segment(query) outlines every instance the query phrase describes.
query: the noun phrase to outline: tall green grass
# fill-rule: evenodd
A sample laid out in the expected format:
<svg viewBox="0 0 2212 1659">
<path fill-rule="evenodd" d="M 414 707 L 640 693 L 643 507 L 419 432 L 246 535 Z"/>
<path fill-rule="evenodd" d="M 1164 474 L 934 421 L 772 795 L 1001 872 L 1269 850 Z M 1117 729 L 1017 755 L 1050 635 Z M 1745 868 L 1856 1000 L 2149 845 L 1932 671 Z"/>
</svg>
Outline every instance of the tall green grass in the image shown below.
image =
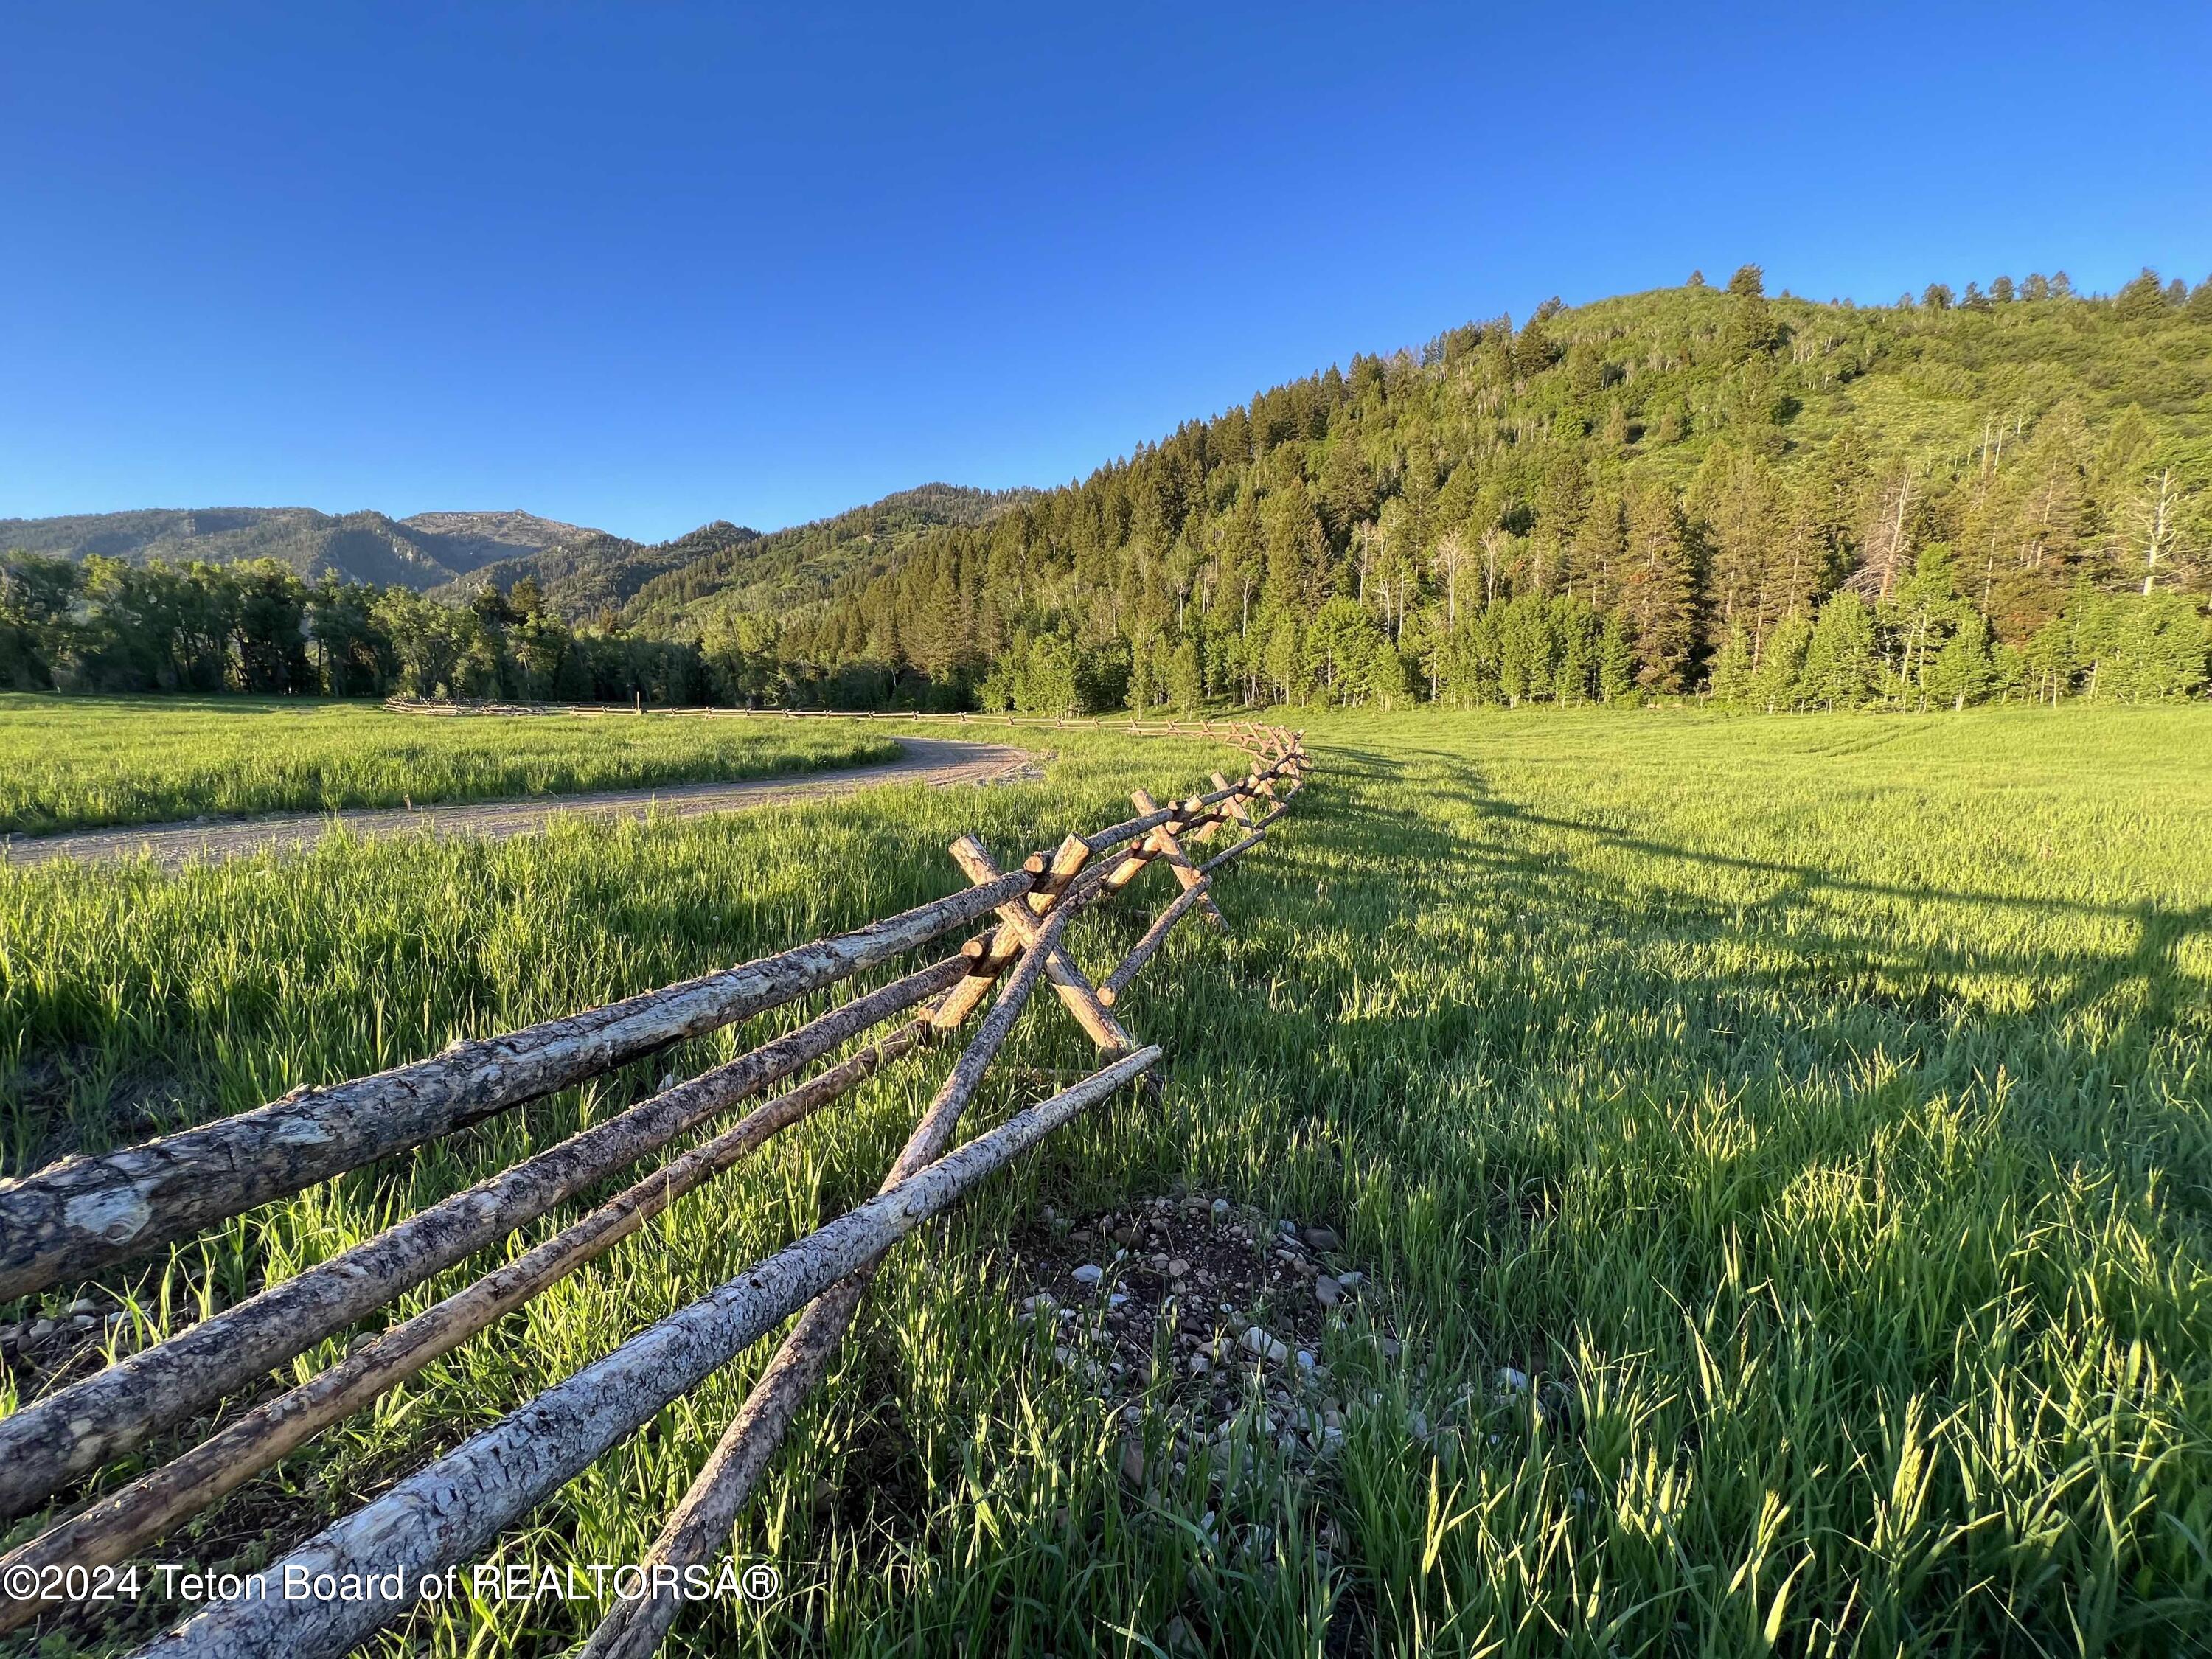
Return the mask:
<svg viewBox="0 0 2212 1659">
<path fill-rule="evenodd" d="M 438 719 L 393 714 L 375 704 L 293 699 L 76 698 L 0 693 L 0 833 L 34 834 L 201 817 L 460 801 L 764 776 L 891 759 L 895 746 L 862 724 L 556 716 L 505 719 Z"/>
<path fill-rule="evenodd" d="M 2212 1146 L 2204 1057 L 2212 1012 L 2212 714 L 2087 709 L 1885 719 L 1509 714 L 1331 721 L 1310 735 L 1323 768 L 1287 828 L 1222 884 L 1231 936 L 1182 928 L 1116 1012 L 1173 1057 L 1165 1100 L 1117 1099 L 897 1255 L 733 1543 L 784 1571 L 780 1604 L 688 1613 L 671 1646 L 690 1653 L 1152 1653 L 1182 1626 L 1214 1653 L 2168 1653 L 2201 1647 L 2212 1558 Z M 1219 761 L 1200 744 L 1061 732 L 1047 784 L 942 794 L 908 789 L 794 811 L 471 842 L 327 843 L 307 857 L 183 872 L 45 870 L 0 874 L 0 1054 L 9 1166 L 207 1115 L 793 942 L 950 889 L 944 842 L 971 828 L 1004 855 L 1120 814 L 1127 787 L 1179 787 Z M 1340 1229 L 1405 1349 L 1389 1359 L 1357 1316 L 1324 1352 L 1347 1437 L 1316 1474 L 1258 1455 L 1202 1458 L 1146 1494 L 1123 1485 L 1109 1411 L 1025 1336 L 1004 1286 L 1007 1250 L 1045 1201 L 1079 1214 L 1182 1179 Z M 232 1499 L 162 1558 L 255 1560 L 871 1189 L 943 1066 L 916 1056 Z M 343 1248 L 385 1222 L 762 1033 L 759 1024 L 262 1211 L 116 1284 L 155 1330 Z M 503 1547 L 507 1560 L 635 1560 L 740 1401 L 764 1352 L 750 1354 L 580 1479 Z M 453 1655 L 557 1650 L 590 1626 L 592 1609 L 542 1603 L 428 1614 L 380 1648 Z M 1049 1005 L 1017 1034 L 1012 1067 L 1081 1068 L 1086 1048 Z M 1082 924 L 1078 956 L 1103 969 L 1142 927 L 1144 903 Z M 58 1651 L 118 1646 L 167 1608 L 129 1621 L 49 1626 Z M 1013 1068 L 980 1105 L 979 1127 L 1022 1098 Z M 1535 1374 L 1528 1394 L 1497 1390 L 1500 1365 Z"/>
</svg>

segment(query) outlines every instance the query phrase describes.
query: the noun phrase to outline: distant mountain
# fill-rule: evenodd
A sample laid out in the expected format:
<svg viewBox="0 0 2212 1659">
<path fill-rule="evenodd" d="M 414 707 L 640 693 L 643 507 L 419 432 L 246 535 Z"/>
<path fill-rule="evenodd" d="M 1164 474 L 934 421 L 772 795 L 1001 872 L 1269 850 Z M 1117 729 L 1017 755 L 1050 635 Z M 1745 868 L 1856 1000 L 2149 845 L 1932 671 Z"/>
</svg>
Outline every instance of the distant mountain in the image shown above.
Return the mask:
<svg viewBox="0 0 2212 1659">
<path fill-rule="evenodd" d="M 490 563 L 605 533 L 518 512 L 430 513 L 400 520 L 371 510 L 335 516 L 303 507 L 228 507 L 206 509 L 154 509 L 49 518 L 0 520 L 0 549 L 82 559 L 96 554 L 142 563 L 155 559 L 222 562 L 264 557 L 276 559 L 309 577 L 336 575 L 350 580 L 423 590 L 443 584 Z"/>
<path fill-rule="evenodd" d="M 458 604 L 486 583 L 507 592 L 526 577 L 537 581 L 546 609 L 570 622 L 591 621 L 606 611 L 617 611 L 650 582 L 686 565 L 714 559 L 758 543 L 763 538 L 754 530 L 718 520 L 665 544 L 645 544 L 597 531 L 579 532 L 575 538 L 554 546 L 488 563 L 431 592 L 432 597 Z"/>
<path fill-rule="evenodd" d="M 418 514 L 399 521 L 399 527 L 449 568 L 459 573 L 472 570 L 498 561 L 531 555 L 605 532 L 518 511 L 496 512 L 439 512 Z"/>
<path fill-rule="evenodd" d="M 713 619 L 737 613 L 785 615 L 896 568 L 913 547 L 936 531 L 986 525 L 1039 495 L 1035 489 L 990 490 L 930 483 L 823 520 L 744 539 L 677 562 L 639 586 L 625 610 L 623 622 L 647 633 L 696 639 Z"/>
<path fill-rule="evenodd" d="M 844 582 L 866 581 L 894 568 L 911 546 L 935 530 L 984 525 L 1036 493 L 1030 490 L 992 491 L 931 483 L 824 520 L 765 534 L 719 520 L 664 544 L 645 544 L 597 532 L 529 554 L 490 562 L 433 591 L 434 598 L 459 604 L 485 582 L 507 592 L 526 577 L 537 580 L 546 609 L 573 623 L 593 620 L 611 610 L 625 625 L 657 635 L 697 639 L 713 619 L 738 612 L 781 616 L 828 597 Z"/>
</svg>

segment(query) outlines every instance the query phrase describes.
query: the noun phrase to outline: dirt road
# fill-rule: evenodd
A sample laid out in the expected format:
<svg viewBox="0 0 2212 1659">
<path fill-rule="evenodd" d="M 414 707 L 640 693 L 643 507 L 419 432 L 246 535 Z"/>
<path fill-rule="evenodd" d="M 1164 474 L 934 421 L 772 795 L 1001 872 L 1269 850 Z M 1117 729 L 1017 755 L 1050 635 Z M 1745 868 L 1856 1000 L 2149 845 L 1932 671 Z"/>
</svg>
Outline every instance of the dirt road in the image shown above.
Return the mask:
<svg viewBox="0 0 2212 1659">
<path fill-rule="evenodd" d="M 880 784 L 918 782 L 932 787 L 984 783 L 1021 774 L 1031 758 L 1018 748 L 984 743 L 913 738 L 900 739 L 901 757 L 876 765 L 736 781 L 665 786 L 647 789 L 432 805 L 416 809 L 349 809 L 331 812 L 155 824 L 36 837 L 10 837 L 3 844 L 6 862 L 24 866 L 59 859 L 88 860 L 149 853 L 161 865 L 173 866 L 199 857 L 222 858 L 266 848 L 308 847 L 337 826 L 361 836 L 423 830 L 500 838 L 540 830 L 554 817 L 576 815 L 641 819 L 652 811 L 680 817 L 843 795 Z"/>
</svg>

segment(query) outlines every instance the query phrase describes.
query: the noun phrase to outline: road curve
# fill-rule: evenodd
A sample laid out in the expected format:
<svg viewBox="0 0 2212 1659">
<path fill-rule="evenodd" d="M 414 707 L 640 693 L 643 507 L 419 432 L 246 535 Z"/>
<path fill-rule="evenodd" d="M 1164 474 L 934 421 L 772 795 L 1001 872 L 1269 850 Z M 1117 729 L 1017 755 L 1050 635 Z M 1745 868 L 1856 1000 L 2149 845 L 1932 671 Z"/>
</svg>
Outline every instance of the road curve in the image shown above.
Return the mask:
<svg viewBox="0 0 2212 1659">
<path fill-rule="evenodd" d="M 905 737 L 897 759 L 873 765 L 755 779 L 569 795 L 437 805 L 412 809 L 347 809 L 327 812 L 141 825 L 38 837 L 9 837 L 3 845 L 6 863 L 26 866 L 66 859 L 86 861 L 149 854 L 161 866 L 173 867 L 198 858 L 223 858 L 272 848 L 289 849 L 310 846 L 337 827 L 356 835 L 380 835 L 422 830 L 501 838 L 541 830 L 554 817 L 570 816 L 641 820 L 649 813 L 687 817 L 840 796 L 887 783 L 919 783 L 930 787 L 988 783 L 1023 771 L 1032 757 L 1018 749 L 996 744 Z"/>
</svg>

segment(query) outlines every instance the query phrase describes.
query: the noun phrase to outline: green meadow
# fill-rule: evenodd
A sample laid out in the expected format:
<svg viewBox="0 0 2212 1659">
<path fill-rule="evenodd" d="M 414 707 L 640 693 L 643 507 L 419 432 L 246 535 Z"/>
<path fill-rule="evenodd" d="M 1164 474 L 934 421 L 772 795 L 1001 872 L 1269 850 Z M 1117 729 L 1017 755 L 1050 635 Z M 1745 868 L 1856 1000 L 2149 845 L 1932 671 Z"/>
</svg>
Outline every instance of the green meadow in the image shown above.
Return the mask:
<svg viewBox="0 0 2212 1659">
<path fill-rule="evenodd" d="M 706 1654 L 2162 1654 L 2202 1650 L 2212 1562 L 2212 709 L 2072 708 L 1926 717 L 1535 712 L 1316 718 L 1307 736 L 1320 768 L 1286 825 L 1218 884 L 1228 936 L 1185 926 L 1115 1012 L 1170 1058 L 1164 1097 L 1116 1097 L 899 1250 L 731 1545 L 782 1572 L 779 1601 L 687 1612 L 668 1650 Z M 1129 788 L 1185 792 L 1227 757 L 1200 742 L 1018 729 L 1013 740 L 1050 753 L 1044 781 L 991 789 L 887 788 L 844 801 L 479 842 L 327 840 L 307 854 L 162 872 L 146 863 L 0 871 L 0 1152 L 11 1175 L 72 1149 L 104 1147 L 793 944 L 951 890 L 946 842 L 973 830 L 1003 859 L 1125 815 Z M 161 1545 L 157 1559 L 258 1565 L 442 1449 L 872 1190 L 948 1060 L 915 1054 Z M 1168 1366 L 1143 1379 L 1149 1476 L 1125 1477 L 1121 1409 L 1018 1319 L 1016 1261 L 1047 1206 L 1080 1218 L 1182 1184 L 1337 1231 L 1367 1283 L 1328 1328 L 1314 1393 L 1340 1412 L 1342 1438 L 1307 1457 L 1263 1434 L 1167 1449 L 1178 1395 Z M 100 1281 L 138 1344 L 308 1264 L 653 1089 L 817 1012 L 816 1000 L 333 1182 Z M 503 1542 L 505 1561 L 553 1565 L 638 1559 L 767 1359 L 764 1344 L 595 1467 Z M 549 1601 L 424 1612 L 371 1650 L 472 1656 L 565 1651 L 596 1609 Z M 390 743 L 368 710 L 277 714 L 208 703 L 179 713 L 234 751 Z M 1091 1062 L 1073 1022 L 1040 998 L 969 1126 L 983 1127 Z M 595 783 L 622 723 L 443 722 L 420 742 L 550 742 Z M 1159 872 L 1071 934 L 1079 959 L 1103 974 L 1173 890 Z M 124 1651 L 176 1608 L 46 1620 L 21 1651 Z M 134 735 L 100 763 L 117 801 L 179 792 L 161 744 Z M 483 1258 L 402 1298 L 404 1317 L 489 1266 Z M 102 1474 L 115 1485 L 207 1424 Z"/>
<path fill-rule="evenodd" d="M 892 743 L 859 724 L 819 721 L 772 724 L 727 720 L 644 720 L 550 715 L 495 721 L 402 715 L 368 703 L 289 698 L 69 697 L 0 692 L 0 833 L 34 834 L 207 817 L 429 804 L 757 777 L 890 759 Z"/>
</svg>

